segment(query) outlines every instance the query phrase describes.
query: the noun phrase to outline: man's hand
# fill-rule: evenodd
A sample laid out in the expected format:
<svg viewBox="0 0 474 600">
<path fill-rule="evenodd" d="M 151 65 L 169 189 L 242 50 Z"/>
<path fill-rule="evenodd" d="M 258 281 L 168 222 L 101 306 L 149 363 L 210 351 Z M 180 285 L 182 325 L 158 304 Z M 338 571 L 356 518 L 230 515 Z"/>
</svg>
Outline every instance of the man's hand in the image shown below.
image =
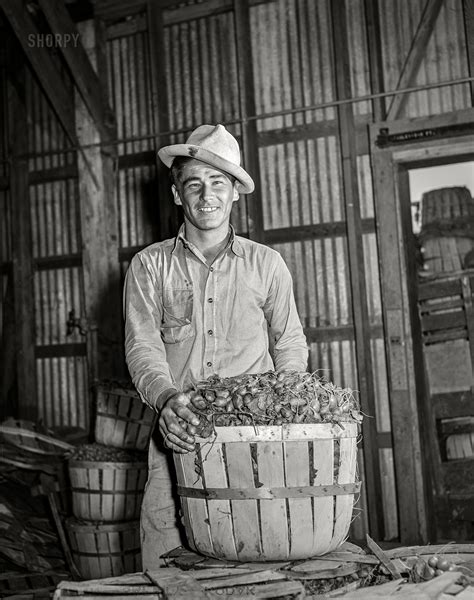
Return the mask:
<svg viewBox="0 0 474 600">
<path fill-rule="evenodd" d="M 172 396 L 167 400 L 162 409 L 159 418 L 159 428 L 164 440 L 165 446 L 179 453 L 185 453 L 194 450 L 194 434 L 199 423 L 199 418 L 189 407 L 192 403 L 193 392 L 187 393 L 178 393 Z"/>
</svg>

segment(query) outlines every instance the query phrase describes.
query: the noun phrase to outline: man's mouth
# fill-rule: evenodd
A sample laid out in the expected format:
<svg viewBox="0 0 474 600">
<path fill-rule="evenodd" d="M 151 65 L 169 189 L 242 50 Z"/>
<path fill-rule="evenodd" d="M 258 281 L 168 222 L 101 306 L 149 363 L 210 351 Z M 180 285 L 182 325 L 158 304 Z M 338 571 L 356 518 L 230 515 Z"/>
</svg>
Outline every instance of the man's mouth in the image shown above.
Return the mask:
<svg viewBox="0 0 474 600">
<path fill-rule="evenodd" d="M 205 212 L 207 213 L 214 212 L 218 210 L 218 207 L 200 207 L 198 210 L 201 212 Z"/>
</svg>

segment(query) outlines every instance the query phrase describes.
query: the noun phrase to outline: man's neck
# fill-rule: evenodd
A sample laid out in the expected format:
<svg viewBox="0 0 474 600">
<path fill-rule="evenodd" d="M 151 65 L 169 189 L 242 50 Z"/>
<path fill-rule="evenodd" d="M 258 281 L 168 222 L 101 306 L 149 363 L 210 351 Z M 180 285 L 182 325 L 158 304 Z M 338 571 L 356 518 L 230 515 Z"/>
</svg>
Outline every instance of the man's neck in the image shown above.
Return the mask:
<svg viewBox="0 0 474 600">
<path fill-rule="evenodd" d="M 184 233 L 187 240 L 193 244 L 202 254 L 208 264 L 213 264 L 212 263 L 220 252 L 225 248 L 228 242 L 230 233 L 230 228 L 228 223 L 223 227 L 216 230 L 200 230 L 195 228 L 187 223 L 185 223 L 185 229 Z"/>
</svg>

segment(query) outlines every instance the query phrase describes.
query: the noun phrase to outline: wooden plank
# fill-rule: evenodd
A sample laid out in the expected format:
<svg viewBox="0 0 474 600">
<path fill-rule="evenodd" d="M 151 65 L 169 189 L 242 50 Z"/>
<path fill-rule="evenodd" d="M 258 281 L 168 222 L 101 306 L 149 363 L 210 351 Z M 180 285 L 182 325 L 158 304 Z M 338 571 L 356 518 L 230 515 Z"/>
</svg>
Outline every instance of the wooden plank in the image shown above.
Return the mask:
<svg viewBox="0 0 474 600">
<path fill-rule="evenodd" d="M 463 0 L 462 4 L 463 10 L 467 55 L 468 69 L 470 77 L 474 77 L 474 0 Z M 474 107 L 474 80 L 470 82 L 471 94 L 471 102 Z"/>
<path fill-rule="evenodd" d="M 265 232 L 265 237 L 266 243 L 270 245 L 295 241 L 301 242 L 306 240 L 321 239 L 326 239 L 332 237 L 347 237 L 347 223 L 344 221 L 332 221 L 334 222 L 321 223 L 291 227 L 287 228 L 267 229 Z M 366 218 L 361 221 L 361 234 L 371 234 L 375 232 L 375 221 L 371 218 Z"/>
<path fill-rule="evenodd" d="M 149 49 L 152 86 L 152 101 L 154 120 L 154 131 L 156 135 L 156 149 L 169 143 L 169 136 L 163 134 L 170 131 L 170 123 L 168 113 L 168 81 L 165 69 L 165 62 L 163 58 L 165 54 L 164 41 L 165 37 L 162 10 L 156 0 L 147 0 L 148 43 Z M 157 194 L 159 198 L 159 229 L 158 234 L 160 240 L 166 239 L 176 234 L 179 226 L 179 215 L 177 207 L 172 200 L 170 183 L 167 174 L 168 169 L 155 154 L 157 174 Z"/>
<path fill-rule="evenodd" d="M 80 147 L 74 126 L 75 120 L 72 98 L 64 84 L 58 69 L 52 60 L 47 48 L 38 45 L 30 46 L 30 34 L 39 34 L 38 30 L 28 11 L 24 9 L 23 5 L 15 0 L 0 0 L 0 5 L 18 38 L 27 57 L 40 82 L 43 90 L 66 133 L 74 147 Z M 83 156 L 85 167 L 92 176 L 92 166 L 84 156 L 82 149 L 78 150 Z M 96 186 L 98 181 L 93 179 Z"/>
<path fill-rule="evenodd" d="M 462 276 L 462 295 L 465 305 L 465 316 L 468 335 L 469 345 L 471 360 L 471 370 L 474 377 L 474 309 L 473 302 L 474 288 L 471 283 L 471 279 L 467 276 Z M 474 393 L 474 381 L 471 386 L 471 389 Z M 473 409 L 473 415 L 474 413 L 474 407 Z"/>
<path fill-rule="evenodd" d="M 192 598 L 197 600 L 219 598 L 221 596 L 211 591 L 205 590 L 201 583 L 195 580 L 191 572 L 185 572 L 175 567 L 169 567 L 158 571 L 147 571 L 146 576 L 163 591 L 164 599 L 173 600 L 188 600 Z"/>
<path fill-rule="evenodd" d="M 445 330 L 457 328 L 464 328 L 467 326 L 465 313 L 461 310 L 459 311 L 441 314 L 425 315 L 421 317 L 421 322 L 423 333 L 427 334 L 441 330 Z"/>
<path fill-rule="evenodd" d="M 355 133 L 353 107 L 349 104 L 338 106 L 339 132 L 341 150 L 344 202 L 347 224 L 348 251 L 352 297 L 352 306 L 355 331 L 355 343 L 358 378 L 358 386 L 363 412 L 372 415 L 376 415 L 375 395 L 369 331 L 369 320 L 359 191 L 357 158 L 355 148 Z M 368 488 L 373 491 L 368 497 L 369 508 L 368 513 L 371 533 L 378 539 L 383 539 L 383 512 L 378 501 L 382 494 L 379 455 L 377 451 L 377 435 L 375 419 L 365 419 L 362 425 L 364 444 L 365 474 Z M 348 44 L 348 31 L 344 0 L 337 0 L 331 3 L 332 32 L 333 48 L 335 60 L 335 75 L 337 99 L 351 98 L 352 93 L 350 79 L 350 60 Z"/>
<path fill-rule="evenodd" d="M 410 87 L 414 84 L 421 64 L 425 55 L 427 47 L 444 0 L 426 0 L 425 6 L 408 54 L 401 72 L 396 90 Z M 399 118 L 408 102 L 409 94 L 400 94 L 393 97 L 387 115 L 387 120 L 395 120 Z"/>
<path fill-rule="evenodd" d="M 261 183 L 257 135 L 257 124 L 255 119 L 247 120 L 256 114 L 254 81 L 252 54 L 252 37 L 250 29 L 250 11 L 249 0 L 233 0 L 235 31 L 235 40 L 237 60 L 239 94 L 240 116 L 242 121 L 241 128 L 241 146 L 244 159 L 244 168 L 249 172 L 255 183 L 255 192 L 246 196 L 248 216 L 248 233 L 251 240 L 264 241 L 263 210 L 260 193 Z"/>
<path fill-rule="evenodd" d="M 28 175 L 28 180 L 30 185 L 42 184 L 48 182 L 61 181 L 65 179 L 73 179 L 77 178 L 77 165 L 68 165 L 64 166 L 47 169 L 39 171 L 30 171 Z"/>
<path fill-rule="evenodd" d="M 376 208 L 377 235 L 379 243 L 381 282 L 387 349 L 387 364 L 389 375 L 389 391 L 393 425 L 392 430 L 396 483 L 396 491 L 401 539 L 402 543 L 417 543 L 427 535 L 427 522 L 425 510 L 425 496 L 427 492 L 421 469 L 421 462 L 416 458 L 421 456 L 421 444 L 418 417 L 417 390 L 415 385 L 413 348 L 410 336 L 410 309 L 405 281 L 405 260 L 399 201 L 396 177 L 398 165 L 397 158 L 399 152 L 377 148 L 376 141 L 381 124 L 371 126 L 372 160 L 374 179 L 374 197 Z"/>
<path fill-rule="evenodd" d="M 321 122 L 309 123 L 302 125 L 294 125 L 290 127 L 278 129 L 272 129 L 258 132 L 257 137 L 259 147 L 292 143 L 304 140 L 314 140 L 318 138 L 335 137 L 338 135 L 338 120 L 326 120 Z M 355 119 L 356 143 L 356 150 L 358 155 L 364 155 L 369 153 L 369 149 L 367 131 L 367 124 L 371 122 L 371 117 L 366 115 L 357 115 Z"/>
<path fill-rule="evenodd" d="M 118 233 L 117 200 L 115 196 L 115 178 L 113 156 L 99 145 L 102 140 L 90 114 L 81 97 L 76 93 L 76 119 L 80 142 L 85 147 L 83 156 L 78 154 L 78 161 L 80 204 L 80 223 L 81 229 L 85 306 L 88 334 L 87 341 L 88 345 L 89 375 L 92 379 L 116 378 L 123 376 L 123 361 L 117 349 L 122 345 L 121 334 L 119 326 L 121 319 L 121 278 L 118 261 Z M 78 25 L 84 46 L 91 56 L 96 56 L 95 48 L 100 45 L 97 31 L 92 20 Z M 92 166 L 93 172 L 89 173 L 84 167 L 84 157 Z M 100 55 L 96 55 L 99 70 Z"/>
<path fill-rule="evenodd" d="M 53 34 L 58 34 L 62 36 L 71 36 L 75 43 L 59 45 L 60 50 L 69 68 L 75 83 L 94 121 L 103 142 L 114 140 L 116 136 L 116 127 L 115 116 L 103 92 L 103 83 L 99 79 L 82 44 L 78 31 L 63 3 L 58 0 L 39 0 L 39 4 Z"/>
<path fill-rule="evenodd" d="M 13 200 L 11 204 L 12 250 L 12 275 L 14 306 L 14 320 L 16 332 L 16 347 L 14 351 L 16 358 L 16 378 L 18 405 L 15 410 L 20 418 L 36 421 L 38 417 L 36 378 L 36 365 L 34 353 L 35 339 L 34 327 L 35 323 L 34 289 L 33 284 L 34 277 L 31 233 L 32 229 L 28 181 L 28 161 L 25 157 L 28 149 L 28 139 L 25 97 L 21 95 L 24 88 L 25 67 L 19 62 L 22 57 L 14 53 L 10 65 L 7 98 L 10 111 L 8 116 L 11 124 L 12 156 L 10 174 L 10 195 Z M 19 85 L 13 84 L 15 79 Z"/>
<path fill-rule="evenodd" d="M 286 501 L 283 499 L 259 500 L 263 555 L 269 559 L 278 558 L 284 560 L 289 554 L 289 538 L 288 534 Z M 285 486 L 283 463 L 283 450 L 281 442 L 262 442 L 257 444 L 257 477 L 263 487 L 281 487 Z"/>
<path fill-rule="evenodd" d="M 382 57 L 383 55 L 383 49 L 381 39 L 381 28 L 379 14 L 378 3 L 373 0 L 364 0 L 364 4 L 367 36 L 367 47 L 369 62 L 369 68 L 371 84 L 371 92 L 375 94 L 379 94 L 384 91 L 384 73 Z M 381 96 L 373 99 L 372 104 L 372 112 L 374 121 L 378 122 L 386 120 L 386 113 L 385 98 Z"/>
<path fill-rule="evenodd" d="M 34 349 L 35 358 L 40 359 L 60 357 L 64 357 L 87 356 L 87 347 L 85 343 L 72 343 L 70 344 L 58 344 L 46 346 L 36 346 Z"/>
<path fill-rule="evenodd" d="M 257 500 L 232 500 L 231 505 L 236 549 L 239 561 L 249 557 L 248 553 L 262 554 L 262 550 Z M 250 449 L 250 444 L 226 444 L 226 458 L 228 466 L 229 488 L 250 488 L 254 487 L 252 459 Z"/>
</svg>

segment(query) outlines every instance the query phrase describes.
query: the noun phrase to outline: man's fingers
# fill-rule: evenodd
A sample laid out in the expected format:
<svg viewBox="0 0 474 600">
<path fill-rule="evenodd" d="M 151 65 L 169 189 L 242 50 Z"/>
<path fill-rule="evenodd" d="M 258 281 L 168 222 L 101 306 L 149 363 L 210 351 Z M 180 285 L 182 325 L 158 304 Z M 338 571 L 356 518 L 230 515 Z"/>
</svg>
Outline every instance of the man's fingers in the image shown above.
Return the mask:
<svg viewBox="0 0 474 600">
<path fill-rule="evenodd" d="M 197 426 L 199 425 L 199 419 L 194 412 L 190 410 L 187 406 L 183 405 L 179 405 L 174 408 L 176 415 L 185 421 Z"/>
<path fill-rule="evenodd" d="M 164 435 L 164 445 L 169 448 L 176 452 L 185 453 L 194 450 L 194 444 L 188 444 L 181 439 L 173 433 L 168 433 Z"/>
</svg>

